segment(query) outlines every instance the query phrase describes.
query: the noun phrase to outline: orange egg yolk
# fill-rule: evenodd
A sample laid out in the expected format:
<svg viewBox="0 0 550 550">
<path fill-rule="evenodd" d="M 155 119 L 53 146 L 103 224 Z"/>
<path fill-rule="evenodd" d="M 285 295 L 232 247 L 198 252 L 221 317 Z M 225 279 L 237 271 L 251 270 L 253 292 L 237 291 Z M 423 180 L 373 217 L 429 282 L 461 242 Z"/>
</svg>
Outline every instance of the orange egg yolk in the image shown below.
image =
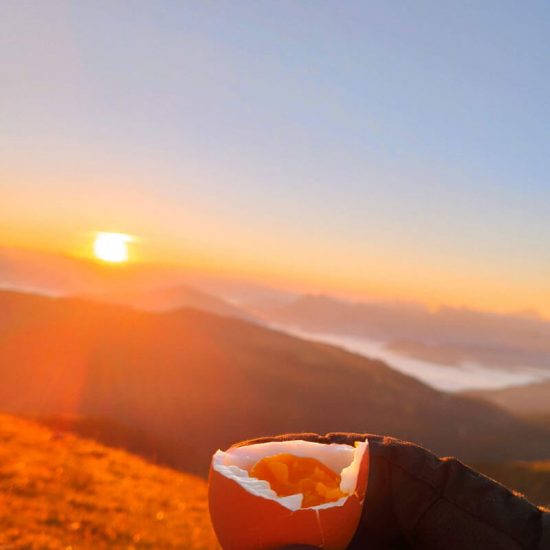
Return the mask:
<svg viewBox="0 0 550 550">
<path fill-rule="evenodd" d="M 347 495 L 340 490 L 340 476 L 315 458 L 301 457 L 283 453 L 263 458 L 256 463 L 250 470 L 251 477 L 267 481 L 278 496 L 287 496 L 299 493 L 303 494 L 302 508 L 310 507 L 335 501 Z"/>
</svg>

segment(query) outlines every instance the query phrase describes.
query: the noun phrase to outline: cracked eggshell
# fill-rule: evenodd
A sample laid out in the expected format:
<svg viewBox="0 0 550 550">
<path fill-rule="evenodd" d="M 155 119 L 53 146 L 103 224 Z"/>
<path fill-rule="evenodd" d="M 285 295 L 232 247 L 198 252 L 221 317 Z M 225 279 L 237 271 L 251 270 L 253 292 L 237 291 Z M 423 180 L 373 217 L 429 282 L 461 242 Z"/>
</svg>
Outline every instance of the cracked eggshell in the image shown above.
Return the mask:
<svg viewBox="0 0 550 550">
<path fill-rule="evenodd" d="M 209 481 L 209 508 L 213 526 L 223 550 L 271 550 L 290 545 L 312 545 L 328 550 L 345 550 L 354 535 L 360 520 L 367 487 L 369 464 L 368 441 L 358 442 L 355 447 L 341 444 L 323 444 L 299 440 L 292 441 L 272 442 L 232 448 L 225 452 L 217 451 L 212 460 Z M 337 501 L 309 508 L 301 508 L 302 494 L 279 498 L 267 482 L 249 477 L 248 470 L 261 458 L 281 453 L 289 453 L 298 456 L 315 458 L 342 476 L 340 489 L 349 494 Z"/>
</svg>

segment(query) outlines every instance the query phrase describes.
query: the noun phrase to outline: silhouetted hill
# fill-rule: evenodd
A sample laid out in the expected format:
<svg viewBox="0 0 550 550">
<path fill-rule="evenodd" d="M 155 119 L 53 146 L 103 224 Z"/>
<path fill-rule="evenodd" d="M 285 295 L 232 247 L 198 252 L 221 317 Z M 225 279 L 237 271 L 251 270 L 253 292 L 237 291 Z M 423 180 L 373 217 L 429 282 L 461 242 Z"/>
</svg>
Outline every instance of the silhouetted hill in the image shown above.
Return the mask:
<svg viewBox="0 0 550 550">
<path fill-rule="evenodd" d="M 550 461 L 536 461 L 532 462 L 518 461 L 498 463 L 481 463 L 474 466 L 484 474 L 496 480 L 514 490 L 523 494 L 532 502 L 538 505 L 550 508 Z"/>
<path fill-rule="evenodd" d="M 479 390 L 467 392 L 467 395 L 475 396 L 484 399 L 518 415 L 525 416 L 550 416 L 550 380 L 546 380 L 538 383 L 495 390 Z"/>
<path fill-rule="evenodd" d="M 522 418 L 528 420 L 531 424 L 538 425 L 546 429 L 550 428 L 550 412 L 545 414 L 537 415 L 527 415 Z"/>
<path fill-rule="evenodd" d="M 182 285 L 172 287 L 141 290 L 118 290 L 100 294 L 86 296 L 87 299 L 104 303 L 129 306 L 146 311 L 161 312 L 170 311 L 186 307 L 200 310 L 219 315 L 238 318 L 246 320 L 253 321 L 254 317 L 250 314 L 226 301 L 191 287 Z"/>
<path fill-rule="evenodd" d="M 155 466 L 122 451 L 113 450 L 91 441 L 57 433 L 36 424 L 0 414 L 0 548 L 58 550 L 72 548 L 87 550 L 119 548 L 148 548 L 163 549 L 176 548 L 212 550 L 218 548 L 209 522 L 206 483 L 200 479 Z"/>
<path fill-rule="evenodd" d="M 161 314 L 70 299 L 53 299 L 3 291 L 0 295 L 0 408 L 14 413 L 39 415 L 64 414 L 111 418 L 124 425 L 151 435 L 172 451 L 159 458 L 186 470 L 205 472 L 212 452 L 237 440 L 274 433 L 296 431 L 358 431 L 390 434 L 419 442 L 441 454 L 454 454 L 467 461 L 550 458 L 550 438 L 543 428 L 531 426 L 496 407 L 477 400 L 441 393 L 376 361 L 369 360 L 328 345 L 305 341 L 249 323 L 189 309 Z"/>
</svg>

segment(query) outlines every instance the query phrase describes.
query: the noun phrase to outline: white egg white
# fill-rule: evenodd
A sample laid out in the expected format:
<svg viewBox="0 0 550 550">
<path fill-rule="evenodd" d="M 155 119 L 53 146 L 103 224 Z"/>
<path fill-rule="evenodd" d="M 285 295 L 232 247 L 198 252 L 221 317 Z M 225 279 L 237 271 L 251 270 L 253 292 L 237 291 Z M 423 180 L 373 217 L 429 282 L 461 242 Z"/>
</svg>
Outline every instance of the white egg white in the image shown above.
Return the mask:
<svg viewBox="0 0 550 550">
<path fill-rule="evenodd" d="M 355 447 L 350 445 L 342 444 L 323 444 L 301 440 L 271 442 L 232 448 L 226 451 L 219 450 L 213 455 L 212 466 L 215 471 L 239 484 L 246 491 L 256 496 L 275 501 L 289 510 L 294 511 L 301 509 L 303 497 L 301 493 L 284 497 L 278 496 L 267 481 L 250 477 L 249 471 L 256 462 L 263 458 L 283 453 L 287 453 L 300 457 L 307 457 L 316 459 L 341 476 L 340 490 L 347 495 L 336 501 L 314 506 L 307 509 L 319 510 L 343 505 L 351 495 L 355 492 L 361 463 L 365 452 L 368 452 L 368 441 L 357 442 Z"/>
</svg>

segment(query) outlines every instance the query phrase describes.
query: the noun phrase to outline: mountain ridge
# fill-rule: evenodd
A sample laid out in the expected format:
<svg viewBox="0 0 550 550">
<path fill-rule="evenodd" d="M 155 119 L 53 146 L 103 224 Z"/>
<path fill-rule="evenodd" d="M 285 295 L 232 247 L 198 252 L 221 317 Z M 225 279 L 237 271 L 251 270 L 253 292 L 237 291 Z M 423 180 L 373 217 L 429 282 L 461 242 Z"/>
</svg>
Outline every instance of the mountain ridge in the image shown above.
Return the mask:
<svg viewBox="0 0 550 550">
<path fill-rule="evenodd" d="M 550 458 L 550 439 L 543 427 L 534 427 L 481 400 L 444 394 L 383 364 L 326 344 L 306 341 L 241 320 L 221 317 L 191 309 L 152 314 L 124 307 L 92 303 L 79 299 L 57 299 L 10 292 L 0 292 L 0 407 L 7 412 L 28 415 L 70 414 L 110 418 L 131 428 L 138 428 L 161 439 L 173 452 L 158 458 L 174 467 L 205 474 L 212 452 L 242 439 L 284 432 L 314 431 L 319 432 L 341 431 L 383 433 L 415 441 L 441 454 L 455 455 L 466 461 Z M 179 445 L 190 451 L 178 452 Z"/>
</svg>

